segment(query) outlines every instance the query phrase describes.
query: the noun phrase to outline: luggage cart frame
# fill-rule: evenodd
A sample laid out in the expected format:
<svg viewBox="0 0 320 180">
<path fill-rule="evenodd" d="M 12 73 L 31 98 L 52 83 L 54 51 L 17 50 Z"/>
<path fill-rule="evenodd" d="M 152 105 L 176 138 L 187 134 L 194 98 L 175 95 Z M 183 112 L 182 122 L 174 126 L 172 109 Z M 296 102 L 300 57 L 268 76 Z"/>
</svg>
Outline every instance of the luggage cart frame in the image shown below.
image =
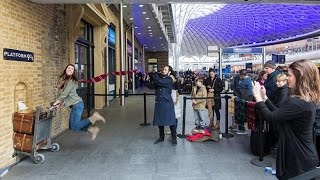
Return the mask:
<svg viewBox="0 0 320 180">
<path fill-rule="evenodd" d="M 40 113 L 44 111 L 44 110 L 41 106 L 37 106 L 39 107 L 36 107 L 35 119 L 35 123 L 33 135 L 32 149 L 30 153 L 24 151 L 14 150 L 13 157 L 14 157 L 21 154 L 29 156 L 33 159 L 35 163 L 39 164 L 40 163 L 41 164 L 45 162 L 45 157 L 44 155 L 37 152 L 38 150 L 45 149 L 49 149 L 54 152 L 55 152 L 59 151 L 60 147 L 58 143 L 52 143 L 50 133 L 51 133 L 52 123 L 53 118 L 55 114 L 54 110 L 50 110 L 49 113 L 47 113 L 46 117 L 40 118 Z"/>
</svg>

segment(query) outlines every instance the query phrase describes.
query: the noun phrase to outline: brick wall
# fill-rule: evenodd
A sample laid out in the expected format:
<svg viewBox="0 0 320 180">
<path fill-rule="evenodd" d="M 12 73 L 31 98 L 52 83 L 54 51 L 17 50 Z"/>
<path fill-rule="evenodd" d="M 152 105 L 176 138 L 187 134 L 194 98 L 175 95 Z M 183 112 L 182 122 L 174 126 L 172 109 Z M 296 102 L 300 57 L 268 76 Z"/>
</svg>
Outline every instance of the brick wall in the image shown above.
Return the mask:
<svg viewBox="0 0 320 180">
<path fill-rule="evenodd" d="M 24 0 L 0 0 L 0 84 L 0 168 L 5 167 L 16 161 L 12 156 L 13 151 L 12 138 L 12 127 L 11 118 L 12 114 L 16 109 L 16 102 L 19 100 L 26 101 L 28 107 L 35 109 L 36 105 L 48 106 L 50 102 L 54 100 L 55 95 L 54 90 L 57 84 L 58 76 L 69 62 L 69 55 L 68 48 L 69 44 L 68 35 L 68 14 L 66 13 L 64 5 L 44 5 L 32 3 Z M 3 48 L 8 48 L 34 52 L 35 58 L 33 63 L 3 60 Z M 64 109 L 59 112 L 54 120 L 52 133 L 54 137 L 68 127 L 68 111 Z"/>
</svg>

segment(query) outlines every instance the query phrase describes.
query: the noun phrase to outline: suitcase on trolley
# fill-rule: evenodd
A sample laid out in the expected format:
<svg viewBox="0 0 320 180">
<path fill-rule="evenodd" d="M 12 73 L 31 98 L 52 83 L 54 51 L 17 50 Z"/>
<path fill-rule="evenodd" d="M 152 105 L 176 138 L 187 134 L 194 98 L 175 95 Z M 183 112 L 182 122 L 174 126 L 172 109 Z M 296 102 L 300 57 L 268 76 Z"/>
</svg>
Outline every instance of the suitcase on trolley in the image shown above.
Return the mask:
<svg viewBox="0 0 320 180">
<path fill-rule="evenodd" d="M 33 134 L 34 126 L 35 113 L 33 110 L 32 112 L 26 113 L 22 113 L 16 112 L 13 114 L 12 121 L 13 127 L 13 131 L 19 133 L 23 133 L 32 135 Z"/>
<path fill-rule="evenodd" d="M 14 149 L 19 151 L 26 152 L 31 152 L 32 150 L 33 140 L 33 136 L 31 135 L 18 133 L 14 132 L 13 137 L 13 143 Z"/>
<path fill-rule="evenodd" d="M 16 112 L 13 114 L 12 122 L 13 126 L 13 131 L 19 133 L 23 133 L 27 134 L 32 135 L 34 131 L 35 117 L 35 111 L 31 111 L 31 112 L 24 113 Z M 47 116 L 47 113 L 45 112 L 41 112 L 39 118 L 41 119 Z"/>
</svg>

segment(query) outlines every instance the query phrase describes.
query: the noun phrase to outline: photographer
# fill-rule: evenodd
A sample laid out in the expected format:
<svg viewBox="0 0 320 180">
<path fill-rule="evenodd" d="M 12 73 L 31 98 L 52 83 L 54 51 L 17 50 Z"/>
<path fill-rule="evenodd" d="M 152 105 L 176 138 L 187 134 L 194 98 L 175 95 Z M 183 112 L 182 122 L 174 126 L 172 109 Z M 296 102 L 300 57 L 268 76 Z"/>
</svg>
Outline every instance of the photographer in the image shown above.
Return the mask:
<svg viewBox="0 0 320 180">
<path fill-rule="evenodd" d="M 165 66 L 162 72 L 162 75 L 158 73 L 154 73 L 151 75 L 155 89 L 156 98 L 155 99 L 155 107 L 154 114 L 153 125 L 159 127 L 159 139 L 154 142 L 154 144 L 157 144 L 164 141 L 164 126 L 170 126 L 171 133 L 172 137 L 172 144 L 173 146 L 177 145 L 176 134 L 176 126 L 177 122 L 176 120 L 173 100 L 171 96 L 172 90 L 174 86 L 173 78 L 171 77 L 172 67 L 167 65 L 168 66 Z"/>
</svg>

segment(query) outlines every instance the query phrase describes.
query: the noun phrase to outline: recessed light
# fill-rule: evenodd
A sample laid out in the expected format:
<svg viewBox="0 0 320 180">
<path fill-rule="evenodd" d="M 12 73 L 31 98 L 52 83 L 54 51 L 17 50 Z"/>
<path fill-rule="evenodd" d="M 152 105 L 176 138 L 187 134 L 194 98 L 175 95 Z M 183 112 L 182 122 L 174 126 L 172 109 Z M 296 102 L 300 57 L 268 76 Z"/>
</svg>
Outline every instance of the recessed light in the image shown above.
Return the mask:
<svg viewBox="0 0 320 180">
<path fill-rule="evenodd" d="M 147 14 L 147 12 L 142 12 L 142 14 Z"/>
<path fill-rule="evenodd" d="M 143 7 L 145 5 L 140 4 L 142 5 L 139 5 L 139 7 Z"/>
<path fill-rule="evenodd" d="M 126 6 L 128 5 L 123 5 L 124 8 L 128 7 Z"/>
<path fill-rule="evenodd" d="M 165 44 L 160 44 L 163 46 Z"/>
<path fill-rule="evenodd" d="M 138 33 L 138 35 L 141 35 L 141 33 Z"/>
<path fill-rule="evenodd" d="M 147 17 L 146 20 L 149 20 L 149 17 Z"/>
<path fill-rule="evenodd" d="M 152 26 L 148 26 L 149 30 L 151 27 Z"/>
<path fill-rule="evenodd" d="M 154 33 L 149 33 L 151 35 Z"/>
<path fill-rule="evenodd" d="M 130 18 L 130 20 L 133 20 L 133 18 Z"/>
<path fill-rule="evenodd" d="M 147 49 L 149 47 L 144 47 Z"/>
<path fill-rule="evenodd" d="M 153 37 L 153 35 L 150 35 L 150 37 Z"/>
<path fill-rule="evenodd" d="M 162 37 L 159 38 L 162 39 Z"/>
<path fill-rule="evenodd" d="M 136 30 L 138 27 L 135 27 Z"/>
</svg>

